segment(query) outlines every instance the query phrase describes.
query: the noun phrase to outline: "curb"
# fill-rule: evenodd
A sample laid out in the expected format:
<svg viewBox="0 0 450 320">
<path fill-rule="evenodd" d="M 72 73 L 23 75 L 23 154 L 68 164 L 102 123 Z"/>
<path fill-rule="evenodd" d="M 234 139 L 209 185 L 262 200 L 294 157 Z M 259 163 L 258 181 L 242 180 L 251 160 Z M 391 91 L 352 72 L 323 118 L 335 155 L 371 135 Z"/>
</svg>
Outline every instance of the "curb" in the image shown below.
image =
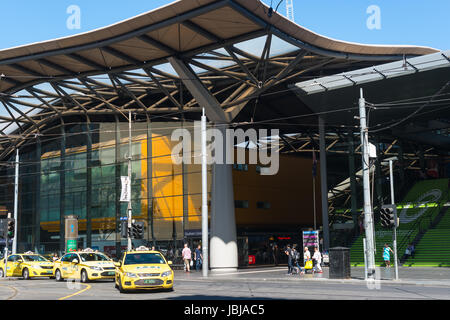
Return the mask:
<svg viewBox="0 0 450 320">
<path fill-rule="evenodd" d="M 348 279 L 311 278 L 255 278 L 245 278 L 241 277 L 229 278 L 217 276 L 212 276 L 207 278 L 200 277 L 192 279 L 182 278 L 175 279 L 179 281 L 194 282 L 202 281 L 209 282 L 219 281 L 234 282 L 263 283 L 266 282 L 287 282 L 296 283 L 307 282 L 311 283 L 315 282 L 337 284 L 353 284 L 353 285 L 366 283 L 366 280 L 358 278 Z M 380 285 L 404 285 L 427 286 L 450 287 L 450 281 L 446 281 L 419 279 L 406 279 L 404 280 L 380 279 Z"/>
</svg>

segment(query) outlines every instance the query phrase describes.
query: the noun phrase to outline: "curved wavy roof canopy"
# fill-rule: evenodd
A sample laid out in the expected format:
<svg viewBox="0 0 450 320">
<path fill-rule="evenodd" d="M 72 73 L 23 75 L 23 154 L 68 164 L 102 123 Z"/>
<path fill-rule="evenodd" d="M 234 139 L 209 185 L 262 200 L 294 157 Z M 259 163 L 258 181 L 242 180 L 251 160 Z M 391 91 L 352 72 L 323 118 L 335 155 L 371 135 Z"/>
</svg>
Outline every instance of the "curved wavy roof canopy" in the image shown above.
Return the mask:
<svg viewBox="0 0 450 320">
<path fill-rule="evenodd" d="M 296 24 L 276 12 L 270 19 L 267 14 L 268 8 L 258 0 L 181 0 L 107 27 L 77 35 L 23 46 L 0 51 L 0 73 L 6 76 L 0 88 L 1 92 L 14 91 L 34 81 L 22 80 L 29 76 L 46 78 L 85 75 L 130 69 L 140 66 L 164 63 L 166 58 L 173 55 L 188 55 L 218 46 L 223 42 L 233 40 L 240 41 L 264 34 L 269 30 L 276 35 L 282 35 L 284 39 L 313 53 L 352 59 L 392 59 L 396 57 L 422 55 L 439 51 L 428 47 L 407 46 L 366 45 L 335 40 L 319 35 Z"/>
<path fill-rule="evenodd" d="M 218 101 L 218 105 L 233 119 L 249 101 L 285 81 L 298 79 L 299 76 L 336 73 L 362 67 L 438 52 L 433 48 L 414 46 L 365 45 L 335 40 L 319 35 L 296 24 L 277 13 L 268 16 L 268 7 L 258 0 L 181 0 L 104 28 L 72 36 L 13 48 L 0 51 L 0 104 L 8 113 L 0 113 L 0 137 L 15 132 L 19 137 L 0 140 L 0 159 L 23 143 L 26 138 L 40 133 L 43 127 L 52 121 L 69 115 L 123 114 L 130 110 L 143 113 L 199 112 L 198 104 L 194 96 L 177 84 L 185 79 L 181 76 L 157 68 L 174 59 L 187 66 L 188 73 L 191 66 L 203 70 L 200 74 L 191 71 Z M 265 37 L 261 54 L 256 55 L 239 48 L 238 43 Z M 293 48 L 292 52 L 275 56 L 270 54 L 273 38 L 281 39 Z M 224 67 L 217 67 L 207 62 L 213 60 L 229 63 Z M 93 77 L 104 74 L 105 82 Z"/>
</svg>

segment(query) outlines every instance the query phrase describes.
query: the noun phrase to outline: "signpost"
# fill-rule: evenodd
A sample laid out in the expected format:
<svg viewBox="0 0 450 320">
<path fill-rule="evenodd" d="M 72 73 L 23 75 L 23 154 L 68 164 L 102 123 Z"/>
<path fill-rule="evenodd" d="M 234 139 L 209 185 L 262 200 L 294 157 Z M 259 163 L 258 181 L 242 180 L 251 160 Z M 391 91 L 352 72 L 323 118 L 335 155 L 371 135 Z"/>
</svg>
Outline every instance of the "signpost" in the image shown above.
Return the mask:
<svg viewBox="0 0 450 320">
<path fill-rule="evenodd" d="M 65 223 L 65 228 L 66 248 L 66 252 L 72 252 L 77 250 L 78 230 L 78 217 L 73 215 L 68 215 L 70 216 L 66 216 Z"/>
<path fill-rule="evenodd" d="M 319 231 L 317 230 L 313 230 L 315 231 L 303 231 L 303 248 L 306 247 L 318 247 L 319 249 Z"/>
</svg>

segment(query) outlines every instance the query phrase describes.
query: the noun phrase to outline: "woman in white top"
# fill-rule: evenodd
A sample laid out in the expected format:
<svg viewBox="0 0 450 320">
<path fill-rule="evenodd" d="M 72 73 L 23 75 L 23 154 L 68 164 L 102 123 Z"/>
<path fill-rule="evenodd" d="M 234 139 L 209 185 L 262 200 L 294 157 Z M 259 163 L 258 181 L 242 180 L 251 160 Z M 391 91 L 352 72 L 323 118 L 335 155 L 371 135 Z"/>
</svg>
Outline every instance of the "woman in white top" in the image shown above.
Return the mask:
<svg viewBox="0 0 450 320">
<path fill-rule="evenodd" d="M 315 246 L 315 251 L 313 256 L 313 260 L 315 260 L 315 265 L 313 269 L 313 273 L 316 272 L 321 273 L 323 272 L 321 266 L 321 255 L 318 248 L 316 247 Z"/>
</svg>

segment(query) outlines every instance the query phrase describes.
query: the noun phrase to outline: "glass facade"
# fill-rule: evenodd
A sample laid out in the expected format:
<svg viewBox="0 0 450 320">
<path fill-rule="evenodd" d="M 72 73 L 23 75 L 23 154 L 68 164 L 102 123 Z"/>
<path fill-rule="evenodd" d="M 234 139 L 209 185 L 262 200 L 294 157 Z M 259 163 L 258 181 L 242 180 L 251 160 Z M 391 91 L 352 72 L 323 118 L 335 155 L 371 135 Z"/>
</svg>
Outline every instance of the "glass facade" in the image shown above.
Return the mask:
<svg viewBox="0 0 450 320">
<path fill-rule="evenodd" d="M 126 217 L 128 202 L 120 202 L 121 176 L 128 176 L 129 142 L 128 123 L 114 122 L 96 123 L 71 123 L 50 128 L 39 138 L 20 150 L 19 213 L 18 252 L 31 250 L 43 253 L 61 252 L 65 250 L 64 222 L 66 216 L 78 216 L 78 247 L 89 247 L 115 255 L 126 246 L 126 239 L 121 239 L 119 231 L 120 220 Z M 171 131 L 183 127 L 182 123 L 157 123 L 137 122 L 132 124 L 132 185 L 131 202 L 133 219 L 145 221 L 146 226 L 144 240 L 134 240 L 133 245 L 156 245 L 162 247 L 180 246 L 188 231 L 201 229 L 201 166 L 194 164 L 174 164 L 171 157 L 172 147 L 180 141 L 171 141 Z M 12 212 L 14 173 L 13 168 L 4 168 L 2 176 L 8 188 L 2 188 L 2 202 Z M 198 151 L 192 148 L 192 156 Z"/>
</svg>

